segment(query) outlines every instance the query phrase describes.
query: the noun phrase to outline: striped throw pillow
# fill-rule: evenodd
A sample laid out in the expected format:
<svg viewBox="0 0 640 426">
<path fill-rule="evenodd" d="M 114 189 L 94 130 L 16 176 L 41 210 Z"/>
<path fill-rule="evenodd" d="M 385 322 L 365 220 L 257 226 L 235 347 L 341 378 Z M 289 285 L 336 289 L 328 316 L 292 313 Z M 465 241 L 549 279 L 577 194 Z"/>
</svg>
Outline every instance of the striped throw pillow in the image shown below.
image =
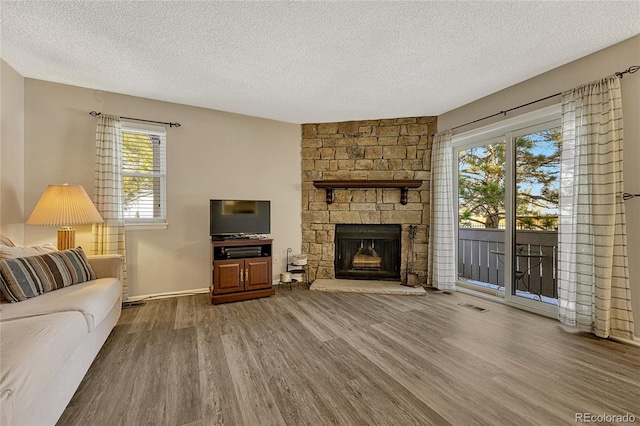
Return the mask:
<svg viewBox="0 0 640 426">
<path fill-rule="evenodd" d="M 82 249 L 78 248 L 34 256 L 20 258 L 0 260 L 0 290 L 8 301 L 13 302 L 21 301 L 58 289 L 90 280 L 95 279 L 95 275 Z"/>
<path fill-rule="evenodd" d="M 72 280 L 72 284 L 82 283 L 91 280 L 96 279 L 96 275 L 91 267 L 85 254 L 81 246 L 74 249 L 65 250 L 55 253 L 59 254 L 65 263 L 71 275 Z"/>
</svg>

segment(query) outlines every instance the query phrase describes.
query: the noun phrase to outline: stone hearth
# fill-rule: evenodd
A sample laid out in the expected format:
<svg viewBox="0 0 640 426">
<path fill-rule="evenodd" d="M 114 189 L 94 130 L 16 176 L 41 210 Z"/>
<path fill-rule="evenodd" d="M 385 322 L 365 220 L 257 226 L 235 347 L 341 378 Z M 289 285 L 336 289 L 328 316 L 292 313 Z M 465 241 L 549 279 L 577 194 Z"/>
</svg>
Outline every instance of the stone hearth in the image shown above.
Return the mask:
<svg viewBox="0 0 640 426">
<path fill-rule="evenodd" d="M 321 291 L 351 293 L 376 294 L 399 295 L 426 296 L 426 290 L 421 286 L 413 288 L 402 285 L 398 282 L 367 280 L 366 281 L 360 280 L 328 279 L 316 279 L 311 286 L 309 290 Z"/>
<path fill-rule="evenodd" d="M 436 130 L 436 117 L 411 117 L 404 118 L 311 124 L 302 124 L 302 228 L 303 250 L 308 256 L 310 279 L 335 279 L 335 224 L 401 224 L 401 280 L 405 279 L 408 256 L 411 245 L 408 235 L 409 225 L 417 225 L 418 229 L 415 241 L 415 257 L 414 270 L 418 273 L 421 284 L 425 280 L 427 264 L 427 232 L 429 221 L 429 200 L 430 158 L 432 135 Z M 336 188 L 333 193 L 333 204 L 326 204 L 326 190 L 314 187 L 313 180 L 403 180 L 407 179 L 422 180 L 424 184 L 416 189 L 408 189 L 408 203 L 400 204 L 401 190 L 388 188 Z"/>
</svg>

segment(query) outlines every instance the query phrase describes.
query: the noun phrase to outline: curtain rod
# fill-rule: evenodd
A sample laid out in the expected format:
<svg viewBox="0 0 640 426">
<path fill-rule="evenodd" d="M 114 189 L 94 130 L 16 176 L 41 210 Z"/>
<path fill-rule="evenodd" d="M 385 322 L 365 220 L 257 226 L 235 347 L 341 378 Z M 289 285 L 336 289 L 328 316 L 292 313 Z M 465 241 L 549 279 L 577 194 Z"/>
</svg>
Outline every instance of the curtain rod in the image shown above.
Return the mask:
<svg viewBox="0 0 640 426">
<path fill-rule="evenodd" d="M 153 123 L 160 124 L 169 125 L 169 127 L 181 127 L 181 124 L 178 122 L 165 122 L 142 119 L 127 117 L 121 117 L 119 118 L 138 121 Z M 95 117 L 100 116 L 101 112 L 92 111 L 88 113 Z"/>
<path fill-rule="evenodd" d="M 509 112 L 549 99 L 559 96 L 563 93 L 561 92 L 555 94 L 544 97 L 521 105 L 505 110 L 462 124 L 451 128 L 450 130 L 454 130 L 462 127 L 482 121 L 500 115 L 505 115 Z M 632 74 L 640 70 L 640 66 L 635 65 L 630 67 L 623 71 L 617 72 L 613 74 L 622 79 L 625 74 Z"/>
</svg>

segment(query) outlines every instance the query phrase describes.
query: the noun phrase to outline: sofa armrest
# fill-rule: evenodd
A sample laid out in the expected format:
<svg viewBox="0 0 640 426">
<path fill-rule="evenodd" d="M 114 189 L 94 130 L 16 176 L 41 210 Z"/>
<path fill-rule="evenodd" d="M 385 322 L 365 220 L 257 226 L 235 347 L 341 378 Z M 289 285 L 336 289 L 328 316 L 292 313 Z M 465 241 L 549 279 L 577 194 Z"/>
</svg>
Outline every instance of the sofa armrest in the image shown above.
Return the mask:
<svg viewBox="0 0 640 426">
<path fill-rule="evenodd" d="M 106 255 L 87 255 L 88 261 L 95 273 L 97 278 L 101 278 L 116 277 L 121 283 L 123 276 L 123 269 L 124 259 L 122 255 L 116 254 L 108 254 Z"/>
</svg>

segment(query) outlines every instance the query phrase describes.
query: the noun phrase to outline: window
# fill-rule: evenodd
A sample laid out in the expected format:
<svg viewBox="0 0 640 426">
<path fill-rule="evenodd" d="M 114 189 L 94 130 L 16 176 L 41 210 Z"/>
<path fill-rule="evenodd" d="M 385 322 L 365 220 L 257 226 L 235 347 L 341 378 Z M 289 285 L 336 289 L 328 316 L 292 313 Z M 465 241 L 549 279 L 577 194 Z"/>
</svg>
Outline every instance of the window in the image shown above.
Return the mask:
<svg viewBox="0 0 640 426">
<path fill-rule="evenodd" d="M 124 197 L 125 222 L 129 224 L 166 223 L 166 131 L 164 127 L 144 125 L 143 124 L 123 122 L 121 132 L 123 151 L 123 168 L 122 173 Z"/>
<path fill-rule="evenodd" d="M 458 213 L 457 240 L 457 274 L 460 287 L 494 295 L 510 304 L 550 315 L 557 315 L 557 234 L 559 171 L 562 140 L 560 128 L 560 106 L 551 106 L 458 135 L 452 138 L 454 164 L 455 192 L 458 196 L 453 207 Z"/>
</svg>

